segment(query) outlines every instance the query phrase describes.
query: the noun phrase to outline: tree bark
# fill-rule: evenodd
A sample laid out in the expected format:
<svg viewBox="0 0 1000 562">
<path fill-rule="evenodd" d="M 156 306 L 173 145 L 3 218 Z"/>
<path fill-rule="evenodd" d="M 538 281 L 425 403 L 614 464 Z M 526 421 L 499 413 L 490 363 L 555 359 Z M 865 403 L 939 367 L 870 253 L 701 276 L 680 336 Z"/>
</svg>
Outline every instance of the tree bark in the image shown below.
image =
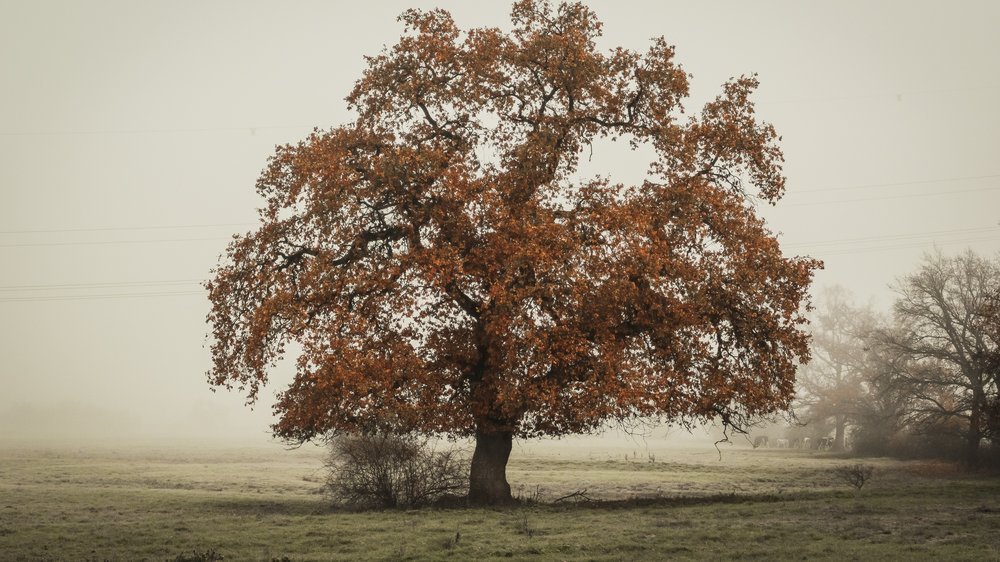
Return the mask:
<svg viewBox="0 0 1000 562">
<path fill-rule="evenodd" d="M 476 444 L 472 460 L 470 474 L 469 503 L 476 505 L 498 505 L 513 503 L 510 486 L 506 478 L 506 467 L 512 447 L 513 436 L 511 432 L 496 431 L 490 432 L 477 429 L 476 438 Z"/>
<path fill-rule="evenodd" d="M 966 464 L 970 466 L 978 466 L 980 459 L 980 442 L 982 437 L 983 405 L 985 393 L 977 389 L 973 389 L 973 397 L 970 414 L 969 430 L 967 436 L 967 448 L 965 458 Z"/>
<path fill-rule="evenodd" d="M 846 434 L 846 416 L 842 415 L 836 415 L 836 421 L 835 436 L 832 448 L 835 451 L 844 451 L 846 448 L 845 438 Z"/>
</svg>

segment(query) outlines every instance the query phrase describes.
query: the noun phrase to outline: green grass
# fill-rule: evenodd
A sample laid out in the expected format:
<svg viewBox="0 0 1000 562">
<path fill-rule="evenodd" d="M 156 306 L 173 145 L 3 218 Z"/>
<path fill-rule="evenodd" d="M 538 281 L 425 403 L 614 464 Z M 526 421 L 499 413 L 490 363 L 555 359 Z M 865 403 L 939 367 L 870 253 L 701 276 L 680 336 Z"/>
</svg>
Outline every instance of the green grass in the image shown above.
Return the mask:
<svg viewBox="0 0 1000 562">
<path fill-rule="evenodd" d="M 504 559 L 527 560 L 801 559 L 860 560 L 1000 560 L 1000 479 L 993 475 L 965 475 L 942 463 L 865 460 L 878 466 L 878 476 L 858 494 L 836 479 L 830 468 L 850 461 L 812 452 L 724 449 L 722 461 L 714 450 L 658 451 L 656 463 L 614 455 L 515 452 L 508 474 L 514 488 L 526 497 L 540 495 L 542 502 L 501 509 L 431 509 L 356 513 L 331 509 L 320 492 L 322 451 L 252 449 L 212 450 L 33 450 L 8 447 L 0 451 L 0 560 L 173 560 L 180 555 L 213 550 L 229 560 L 433 560 Z M 583 488 L 594 501 L 546 503 Z"/>
</svg>

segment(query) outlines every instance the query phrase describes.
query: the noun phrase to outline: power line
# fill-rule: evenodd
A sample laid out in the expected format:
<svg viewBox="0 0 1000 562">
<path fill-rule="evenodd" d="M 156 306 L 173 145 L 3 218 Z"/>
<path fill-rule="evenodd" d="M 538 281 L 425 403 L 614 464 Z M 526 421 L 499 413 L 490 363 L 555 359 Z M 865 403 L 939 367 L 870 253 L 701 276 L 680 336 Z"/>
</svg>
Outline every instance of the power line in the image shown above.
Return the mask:
<svg viewBox="0 0 1000 562">
<path fill-rule="evenodd" d="M 960 234 L 982 233 L 997 230 L 997 227 L 982 227 L 980 228 L 943 230 L 912 233 L 894 234 L 870 237 L 848 238 L 803 242 L 791 242 L 784 247 L 810 247 L 846 243 L 859 243 L 911 239 L 930 236 Z M 184 242 L 201 241 L 223 241 L 228 239 L 212 238 L 191 238 L 101 241 L 59 242 L 24 243 L 0 244 L 0 248 L 7 247 L 29 247 L 132 244 Z M 6 290 L 46 288 L 75 288 L 89 285 L 112 286 L 119 285 L 128 286 L 187 283 L 196 283 L 202 280 L 172 280 L 165 281 L 112 282 L 89 284 L 75 284 L 33 285 L 0 287 L 0 290 Z M 170 227 L 149 227 L 153 228 L 172 228 Z M 918 194 L 916 195 L 937 195 L 935 194 Z M 94 230 L 113 230 L 110 228 Z M 1000 188 L 988 188 L 992 190 Z"/>
<path fill-rule="evenodd" d="M 906 244 L 848 249 L 836 249 L 830 252 L 822 251 L 817 252 L 820 257 L 881 251 L 902 249 L 919 248 L 929 246 L 926 242 L 911 243 Z M 936 245 L 950 245 L 962 243 L 980 242 L 1000 240 L 1000 236 L 969 238 L 962 239 L 938 241 L 932 241 Z"/>
<path fill-rule="evenodd" d="M 245 227 L 252 226 L 257 223 L 223 223 L 179 225 L 145 226 L 128 226 L 73 228 L 34 229 L 0 231 L 0 235 L 21 234 L 94 232 L 115 231 L 167 230 L 233 227 Z M 976 176 L 960 176 L 923 180 L 915 180 L 900 182 L 862 184 L 837 187 L 799 189 L 786 191 L 785 197 L 789 196 L 807 193 L 852 190 L 885 187 L 892 187 L 941 183 L 952 181 L 969 181 L 974 180 L 1000 178 L 1000 174 L 989 174 Z M 977 189 L 950 191 L 927 192 L 920 194 L 908 194 L 871 198 L 854 199 L 835 201 L 827 201 L 816 203 L 795 203 L 781 204 L 781 206 L 804 206 L 817 204 L 836 203 L 897 198 L 904 198 L 912 196 L 927 196 L 943 194 L 989 191 L 1000 189 L 995 187 Z M 0 247 L 11 246 L 18 246 L 14 245 L 0 245 Z"/>
<path fill-rule="evenodd" d="M 23 234 L 46 233 L 63 233 L 86 232 L 113 231 L 154 230 L 190 229 L 205 228 L 250 226 L 254 223 L 217 223 L 215 224 L 181 225 L 157 226 L 110 227 L 75 228 L 69 229 L 46 229 L 24 230 L 16 230 L 0 231 L 0 234 Z"/>
<path fill-rule="evenodd" d="M 989 174 L 991 175 L 971 176 L 963 176 L 923 180 L 917 180 L 901 182 L 862 184 L 857 185 L 836 187 L 798 189 L 786 191 L 786 195 L 794 195 L 804 193 L 836 191 L 873 188 L 884 187 L 893 187 L 911 185 L 941 183 L 953 181 L 968 181 L 982 179 L 1000 178 L 1000 174 Z"/>
<path fill-rule="evenodd" d="M 194 279 L 190 280 L 148 281 L 116 282 L 84 283 L 50 284 L 45 285 L 37 284 L 0 286 L 0 291 L 37 291 L 77 289 L 83 290 L 113 288 L 148 287 L 182 285 L 189 285 L 202 282 L 202 280 Z"/>
<path fill-rule="evenodd" d="M 25 297 L 8 297 L 0 298 L 0 302 L 35 302 L 58 301 L 85 300 L 93 300 L 116 299 L 179 296 L 204 295 L 202 291 L 181 291 L 177 292 L 158 292 L 136 293 L 122 293 L 90 295 L 37 296 Z"/>
<path fill-rule="evenodd" d="M 270 125 L 265 126 L 213 127 L 191 128 L 155 128 L 121 129 L 68 130 L 60 131 L 0 131 L 0 136 L 8 136 L 12 137 L 23 136 L 64 136 L 87 135 L 124 135 L 157 134 L 203 133 L 224 132 L 246 132 L 254 136 L 258 130 L 307 129 L 311 130 L 317 127 L 313 125 Z"/>
<path fill-rule="evenodd" d="M 151 292 L 113 293 L 72 295 L 43 295 L 0 297 L 0 302 L 35 302 L 93 300 L 108 300 L 153 297 L 204 295 L 204 291 L 157 291 Z M 0 290 L 24 290 L 29 291 L 63 289 L 93 289 L 164 286 L 200 283 L 202 280 L 172 280 L 168 281 L 115 282 L 63 284 L 2 286 Z M 883 246 L 835 249 L 831 251 L 818 251 L 819 257 L 829 257 L 848 254 L 868 253 L 893 250 L 926 247 L 926 242 L 909 242 L 908 243 Z M 934 245 L 949 245 L 964 243 L 1000 240 L 1000 236 L 963 238 L 954 240 L 934 240 Z M 920 236 L 915 234 L 855 239 L 844 239 L 838 242 L 863 240 L 873 241 Z M 927 234 L 944 233 L 960 233 L 996 230 L 995 229 L 958 229 L 951 231 L 938 231 Z M 807 242 L 785 246 L 806 246 Z M 839 241 L 833 240 L 825 243 L 833 243 Z M 821 244 L 824 242 L 814 242 L 813 244 Z"/>
<path fill-rule="evenodd" d="M 316 125 L 295 124 L 297 125 L 251 125 L 220 127 L 139 128 L 125 129 L 96 129 L 49 131 L 0 131 L 0 136 L 31 136 L 116 135 L 196 133 L 231 132 L 246 132 L 252 135 L 261 130 L 270 130 L 317 129 Z M 871 99 L 901 99 L 910 96 L 921 96 L 973 91 L 992 90 L 1000 89 L 1000 86 L 982 84 L 963 87 L 900 91 L 840 96 L 818 96 L 802 98 L 765 100 L 755 101 L 754 104 L 758 106 Z"/>
<path fill-rule="evenodd" d="M 987 227 L 930 231 L 919 233 L 907 233 L 855 238 L 846 238 L 820 241 L 800 242 L 783 245 L 787 247 L 811 246 L 849 243 L 860 243 L 911 239 L 932 236 L 962 234 L 985 233 L 989 232 L 1000 231 L 1000 228 L 995 226 Z"/>
<path fill-rule="evenodd" d="M 913 193 L 875 197 L 811 202 L 780 204 L 781 207 L 792 207 L 839 204 L 858 202 L 904 199 L 942 195 L 951 195 L 956 194 L 995 191 L 1000 190 L 1000 186 L 984 188 L 944 191 L 917 193 Z"/>
<path fill-rule="evenodd" d="M 974 86 L 902 91 L 852 95 L 788 99 L 764 100 L 753 102 L 758 106 L 820 102 L 840 101 L 893 98 L 899 101 L 908 96 L 918 96 L 963 92 L 1000 89 L 1000 86 L 982 84 Z"/>
<path fill-rule="evenodd" d="M 35 247 L 58 246 L 104 245 L 135 244 L 158 243 L 188 242 L 205 241 L 219 241 L 228 240 L 215 237 L 209 238 L 186 238 L 164 239 L 132 240 L 104 241 L 59 242 L 27 243 L 0 244 L 0 248 L 19 247 Z"/>
<path fill-rule="evenodd" d="M 991 233 L 1000 231 L 1000 226 L 939 230 L 881 235 L 875 236 L 782 243 L 782 248 L 794 248 L 857 243 L 861 244 L 888 241 L 896 241 L 909 240 L 937 236 L 965 235 Z M 0 286 L 0 290 L 40 290 L 63 289 L 79 289 L 150 286 L 167 285 L 200 284 L 205 279 L 173 279 L 169 280 L 112 281 L 96 282 L 49 284 L 29 284 Z M 993 237 L 985 238 L 965 238 L 953 241 L 941 240 L 932 240 L 932 242 L 946 243 L 973 240 L 989 240 Z"/>
</svg>

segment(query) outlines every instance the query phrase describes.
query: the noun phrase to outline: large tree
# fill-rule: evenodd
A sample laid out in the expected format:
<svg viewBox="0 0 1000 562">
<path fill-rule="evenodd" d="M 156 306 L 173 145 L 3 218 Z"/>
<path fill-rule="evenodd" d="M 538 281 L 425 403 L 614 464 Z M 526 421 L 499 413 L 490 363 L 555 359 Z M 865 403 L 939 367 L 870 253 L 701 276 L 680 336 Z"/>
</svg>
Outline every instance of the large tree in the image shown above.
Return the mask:
<svg viewBox="0 0 1000 562">
<path fill-rule="evenodd" d="M 964 437 L 966 462 L 976 464 L 980 459 L 980 447 L 982 438 L 993 439 L 991 418 L 998 399 L 998 374 L 996 362 L 998 347 L 990 296 L 1000 294 L 1000 261 L 979 256 L 970 251 L 952 258 L 938 253 L 927 256 L 919 270 L 901 280 L 897 288 L 898 297 L 894 309 L 898 326 L 881 334 L 878 343 L 901 358 L 893 375 L 897 385 L 903 385 L 913 398 L 908 415 L 916 428 L 951 429 Z"/>
<path fill-rule="evenodd" d="M 800 420 L 816 428 L 816 437 L 826 436 L 832 426 L 834 433 L 833 450 L 844 450 L 847 426 L 857 421 L 861 414 L 869 371 L 865 337 L 874 326 L 875 316 L 869 309 L 853 306 L 849 293 L 843 287 L 829 287 L 822 293 L 809 329 L 812 336 L 811 362 L 800 370 L 798 379 L 799 395 L 796 405 Z"/>
<path fill-rule="evenodd" d="M 906 439 L 900 440 L 912 430 L 909 417 L 915 402 L 914 396 L 906 384 L 902 384 L 898 374 L 912 371 L 911 358 L 890 347 L 880 344 L 880 335 L 893 328 L 880 321 L 875 327 L 865 335 L 861 351 L 862 363 L 862 378 L 852 417 L 853 450 L 856 454 L 879 456 L 894 454 L 912 454 L 913 450 L 903 451 L 899 446 L 906 443 Z"/>
<path fill-rule="evenodd" d="M 209 284 L 213 336 L 211 384 L 244 390 L 252 402 L 289 342 L 301 349 L 294 379 L 275 404 L 275 435 L 300 443 L 337 431 L 383 429 L 475 437 L 469 501 L 486 504 L 511 501 L 505 470 L 513 438 L 586 432 L 606 422 L 646 416 L 675 420 L 717 420 L 733 426 L 789 406 L 797 364 L 808 355 L 808 336 L 800 329 L 815 260 L 785 257 L 748 196 L 775 203 L 785 190 L 775 129 L 757 120 L 749 97 L 757 82 L 752 76 L 733 79 L 697 116 L 685 117 L 680 101 L 688 95 L 688 75 L 673 62 L 674 48 L 657 38 L 645 53 L 595 48 L 602 25 L 582 3 L 551 5 L 526 0 L 514 4 L 510 34 L 491 27 L 460 32 L 447 11 L 408 11 L 401 16 L 406 32 L 395 46 L 374 57 L 346 101 L 359 115 L 353 124 L 314 133 L 301 143 L 278 148 L 256 185 L 264 201 L 258 230 L 233 240 Z M 654 159 L 642 184 L 623 185 L 606 176 L 582 180 L 576 172 L 581 155 L 602 138 L 646 146 Z"/>
<path fill-rule="evenodd" d="M 981 317 L 981 325 L 986 339 L 989 343 L 989 350 L 986 354 L 985 361 L 986 369 L 993 381 L 997 391 L 993 396 L 987 398 L 986 417 L 986 425 L 991 445 L 996 456 L 1000 459 L 1000 442 L 1000 281 L 999 279 L 991 294 L 987 296 L 985 309 Z"/>
</svg>

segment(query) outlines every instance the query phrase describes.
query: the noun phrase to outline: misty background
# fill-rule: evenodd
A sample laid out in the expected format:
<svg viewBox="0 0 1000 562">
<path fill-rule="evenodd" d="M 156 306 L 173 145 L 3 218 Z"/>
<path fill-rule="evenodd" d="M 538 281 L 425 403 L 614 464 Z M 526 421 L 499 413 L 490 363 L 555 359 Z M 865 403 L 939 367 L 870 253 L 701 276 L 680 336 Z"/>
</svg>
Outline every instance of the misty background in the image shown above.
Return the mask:
<svg viewBox="0 0 1000 562">
<path fill-rule="evenodd" d="M 462 29 L 489 25 L 508 29 L 510 4 L 449 1 L 333 2 L 0 1 L 0 300 L 0 441 L 157 441 L 195 439 L 261 444 L 270 441 L 271 398 L 290 381 L 291 369 L 279 368 L 252 411 L 238 393 L 212 392 L 204 377 L 211 361 L 206 345 L 208 300 L 201 286 L 232 235 L 253 229 L 259 202 L 253 183 L 277 144 L 298 142 L 315 127 L 330 128 L 354 119 L 342 101 L 366 65 L 363 58 L 395 43 L 403 29 L 395 17 L 408 7 L 448 9 Z M 782 134 L 789 191 L 777 207 L 760 207 L 787 255 L 808 255 L 826 261 L 813 289 L 838 284 L 878 310 L 888 310 L 893 280 L 914 271 L 924 253 L 938 247 L 949 256 L 968 248 L 988 257 L 1000 250 L 1000 33 L 1000 4 L 993 2 L 701 2 L 613 2 L 587 1 L 604 23 L 603 49 L 620 46 L 644 52 L 651 37 L 662 35 L 677 48 L 676 60 L 693 76 L 687 111 L 696 114 L 729 77 L 757 72 L 761 85 L 755 97 L 759 114 Z M 619 150 L 605 167 L 621 180 L 644 171 L 647 159 Z"/>
</svg>

